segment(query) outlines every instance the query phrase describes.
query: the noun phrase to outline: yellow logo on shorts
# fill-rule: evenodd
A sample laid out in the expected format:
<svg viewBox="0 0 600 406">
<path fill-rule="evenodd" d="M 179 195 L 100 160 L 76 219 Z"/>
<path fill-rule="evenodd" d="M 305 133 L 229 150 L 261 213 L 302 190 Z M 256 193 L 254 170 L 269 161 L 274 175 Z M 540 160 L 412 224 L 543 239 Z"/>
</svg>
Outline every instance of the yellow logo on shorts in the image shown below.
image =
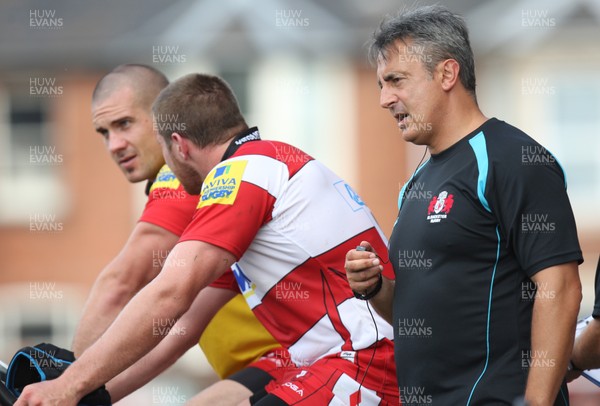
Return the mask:
<svg viewBox="0 0 600 406">
<path fill-rule="evenodd" d="M 221 164 L 211 171 L 205 180 L 202 186 L 201 197 L 197 208 L 208 206 L 214 204 L 222 204 L 231 205 L 235 202 L 247 161 L 234 161 L 225 164 Z"/>
<path fill-rule="evenodd" d="M 150 193 L 156 189 L 178 189 L 180 185 L 180 181 L 176 177 L 169 167 L 167 165 L 163 165 L 158 174 L 150 189 Z"/>
</svg>

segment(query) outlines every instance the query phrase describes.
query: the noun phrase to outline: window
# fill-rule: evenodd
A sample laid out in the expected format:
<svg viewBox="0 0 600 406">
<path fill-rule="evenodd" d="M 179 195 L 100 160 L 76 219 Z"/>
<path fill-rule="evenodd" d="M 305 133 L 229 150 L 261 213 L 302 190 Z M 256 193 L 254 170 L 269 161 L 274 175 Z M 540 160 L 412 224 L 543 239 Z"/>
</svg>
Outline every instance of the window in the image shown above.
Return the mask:
<svg viewBox="0 0 600 406">
<path fill-rule="evenodd" d="M 553 80 L 556 90 L 555 96 L 546 98 L 546 104 L 549 138 L 548 148 L 556 155 L 567 175 L 567 181 L 568 191 L 579 227 L 592 229 L 599 224 L 598 218 L 595 212 L 595 203 L 600 197 L 600 124 L 600 85 L 592 72 L 582 70 L 576 73 L 572 72 L 557 74 Z"/>
<path fill-rule="evenodd" d="M 65 188 L 61 180 L 60 169 L 63 164 L 64 156 L 53 135 L 51 121 L 49 117 L 50 105 L 60 99 L 49 94 L 62 89 L 50 80 L 42 80 L 32 77 L 22 77 L 0 84 L 0 224 L 30 224 L 32 216 L 63 216 L 66 206 Z"/>
<path fill-rule="evenodd" d="M 598 196 L 600 181 L 600 144 L 598 135 L 600 131 L 600 87 L 591 80 L 586 83 L 570 83 L 559 87 L 557 94 L 555 115 L 557 119 L 558 143 L 567 166 L 569 190 L 575 195 L 582 196 Z"/>
<path fill-rule="evenodd" d="M 0 337 L 0 352 L 6 357 L 25 345 L 32 345 L 42 342 L 48 342 L 69 348 L 83 303 L 79 293 L 80 287 L 46 282 L 33 282 L 22 284 L 11 284 L 0 286 L 0 307 L 11 310 L 0 313 L 0 326 L 2 333 Z"/>
</svg>

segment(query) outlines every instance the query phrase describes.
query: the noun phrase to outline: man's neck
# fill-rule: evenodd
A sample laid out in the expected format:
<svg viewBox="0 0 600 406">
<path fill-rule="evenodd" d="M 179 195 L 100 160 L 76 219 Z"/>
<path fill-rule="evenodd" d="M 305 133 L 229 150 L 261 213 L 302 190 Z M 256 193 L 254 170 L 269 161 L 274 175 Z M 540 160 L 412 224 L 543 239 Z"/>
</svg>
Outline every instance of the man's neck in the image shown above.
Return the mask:
<svg viewBox="0 0 600 406">
<path fill-rule="evenodd" d="M 203 179 L 205 179 L 210 171 L 217 165 L 218 165 L 229 144 L 229 140 L 227 143 L 208 146 L 201 149 L 196 149 L 190 152 L 192 156 L 191 162 L 192 162 L 196 171 L 201 177 Z"/>
<path fill-rule="evenodd" d="M 245 125 L 241 125 L 228 131 L 226 141 L 217 145 L 212 145 L 199 149 L 194 150 L 192 160 L 196 172 L 204 179 L 213 168 L 220 163 L 231 142 L 237 136 L 243 131 L 249 128 Z"/>
<path fill-rule="evenodd" d="M 442 152 L 447 149 L 478 128 L 488 119 L 481 111 L 473 99 L 469 96 L 465 94 L 460 98 L 449 103 L 442 126 L 437 129 L 436 133 L 432 138 L 432 142 L 428 146 L 430 154 L 437 154 Z"/>
</svg>

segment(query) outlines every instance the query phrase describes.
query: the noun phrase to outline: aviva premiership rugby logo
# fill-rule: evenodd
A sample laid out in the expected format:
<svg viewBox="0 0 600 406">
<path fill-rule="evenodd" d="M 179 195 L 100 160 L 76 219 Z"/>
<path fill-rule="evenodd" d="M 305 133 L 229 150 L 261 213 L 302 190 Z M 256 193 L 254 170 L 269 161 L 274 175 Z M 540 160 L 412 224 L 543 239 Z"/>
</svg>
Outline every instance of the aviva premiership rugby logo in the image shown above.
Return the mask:
<svg viewBox="0 0 600 406">
<path fill-rule="evenodd" d="M 229 161 L 231 162 L 221 164 L 212 170 L 207 177 L 202 185 L 201 196 L 198 206 L 198 208 L 209 206 L 213 204 L 222 204 L 231 205 L 234 203 L 242 181 L 242 176 L 246 167 L 247 161 Z"/>
<path fill-rule="evenodd" d="M 180 185 L 179 181 L 168 166 L 164 165 L 160 170 L 157 175 L 156 179 L 152 184 L 150 191 L 151 192 L 157 189 L 178 189 Z"/>
<path fill-rule="evenodd" d="M 438 196 L 434 196 L 430 202 L 428 208 L 428 213 L 427 220 L 431 223 L 438 223 L 447 218 L 447 214 L 448 215 L 453 205 L 454 201 L 454 196 L 446 191 L 441 191 Z"/>
</svg>

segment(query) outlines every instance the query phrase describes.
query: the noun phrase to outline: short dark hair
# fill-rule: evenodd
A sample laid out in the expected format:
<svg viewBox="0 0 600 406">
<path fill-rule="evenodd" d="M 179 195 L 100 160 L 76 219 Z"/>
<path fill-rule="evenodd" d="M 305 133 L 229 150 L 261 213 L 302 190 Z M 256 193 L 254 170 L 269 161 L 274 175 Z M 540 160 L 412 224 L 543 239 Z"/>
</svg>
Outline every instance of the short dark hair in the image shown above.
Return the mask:
<svg viewBox="0 0 600 406">
<path fill-rule="evenodd" d="M 160 92 L 152 107 L 153 114 L 158 122 L 156 126 L 158 132 L 170 146 L 172 129 L 178 129 L 179 134 L 189 139 L 199 147 L 204 147 L 223 143 L 233 136 L 232 129 L 246 129 L 247 125 L 243 117 L 234 94 L 228 84 L 220 77 L 204 74 L 189 74 L 172 83 Z"/>
<path fill-rule="evenodd" d="M 124 64 L 116 67 L 102 78 L 96 85 L 92 95 L 92 103 L 95 103 L 109 96 L 115 91 L 122 88 L 124 86 L 128 86 L 133 89 L 136 102 L 142 107 L 149 110 L 154 100 L 161 90 L 167 86 L 169 82 L 165 75 L 161 72 L 153 67 L 140 64 Z"/>
<path fill-rule="evenodd" d="M 371 62 L 376 62 L 378 58 L 386 59 L 391 46 L 398 40 L 402 41 L 411 40 L 415 45 L 422 46 L 429 57 L 422 60 L 428 72 L 432 74 L 436 65 L 446 59 L 453 59 L 457 61 L 460 67 L 459 76 L 460 81 L 465 88 L 475 98 L 476 79 L 475 75 L 474 58 L 469 39 L 468 30 L 464 19 L 459 15 L 453 13 L 443 6 L 433 5 L 406 11 L 401 11 L 397 16 L 384 19 L 379 28 L 374 34 L 369 49 L 369 58 Z"/>
</svg>

